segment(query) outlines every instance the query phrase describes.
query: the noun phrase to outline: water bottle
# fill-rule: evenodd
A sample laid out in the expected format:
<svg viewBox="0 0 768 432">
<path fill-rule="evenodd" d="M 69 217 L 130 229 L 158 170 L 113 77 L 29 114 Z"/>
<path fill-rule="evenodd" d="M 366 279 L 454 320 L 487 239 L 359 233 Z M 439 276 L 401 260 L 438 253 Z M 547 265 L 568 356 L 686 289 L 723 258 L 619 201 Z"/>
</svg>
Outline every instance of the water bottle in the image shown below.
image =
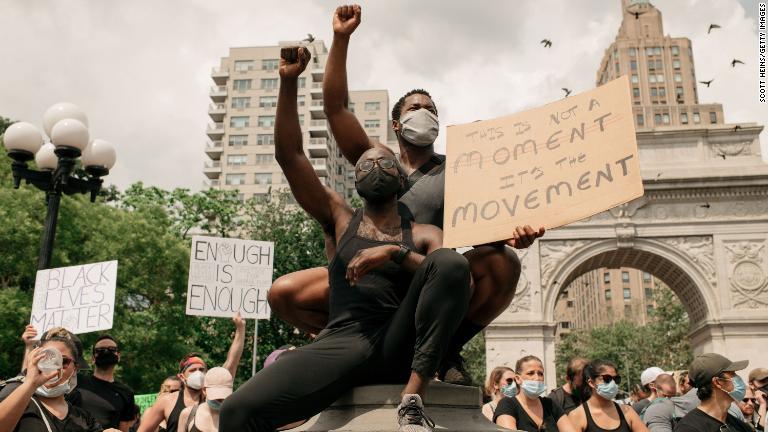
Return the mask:
<svg viewBox="0 0 768 432">
<path fill-rule="evenodd" d="M 37 364 L 38 369 L 45 375 L 47 375 L 54 371 L 61 370 L 63 361 L 61 352 L 57 349 L 53 347 L 47 347 L 41 351 L 45 355 Z M 55 376 L 46 383 L 50 384 L 59 380 L 59 376 Z"/>
</svg>

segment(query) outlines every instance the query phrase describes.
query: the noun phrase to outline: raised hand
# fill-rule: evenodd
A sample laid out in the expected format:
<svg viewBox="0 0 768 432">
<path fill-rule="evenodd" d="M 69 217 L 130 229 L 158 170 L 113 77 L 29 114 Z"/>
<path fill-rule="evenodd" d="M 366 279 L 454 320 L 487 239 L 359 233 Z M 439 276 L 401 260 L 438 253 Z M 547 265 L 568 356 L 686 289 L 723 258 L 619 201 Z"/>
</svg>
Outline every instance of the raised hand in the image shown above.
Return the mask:
<svg viewBox="0 0 768 432">
<path fill-rule="evenodd" d="M 543 236 L 545 232 L 545 227 L 540 227 L 538 231 L 534 231 L 528 224 L 523 227 L 517 226 L 513 233 L 513 237 L 507 240 L 505 244 L 517 249 L 525 249 L 532 245 L 536 239 Z"/>
<path fill-rule="evenodd" d="M 384 245 L 371 248 L 359 250 L 350 261 L 347 268 L 346 277 L 350 284 L 354 284 L 368 272 L 380 267 L 392 259 L 392 256 L 399 251 L 399 247 L 394 245 Z"/>
<path fill-rule="evenodd" d="M 27 325 L 21 337 L 21 338 L 24 343 L 25 347 L 29 348 L 36 343 L 35 337 L 37 336 L 37 331 L 33 325 Z"/>
<path fill-rule="evenodd" d="M 337 8 L 334 14 L 333 21 L 333 29 L 334 33 L 339 35 L 350 36 L 355 30 L 361 22 L 361 7 L 358 5 L 345 5 Z"/>
<path fill-rule="evenodd" d="M 37 366 L 38 362 L 43 359 L 46 355 L 41 347 L 37 347 L 28 354 L 27 369 L 25 377 L 25 382 L 31 382 L 36 388 L 44 384 L 59 374 L 60 370 L 56 370 L 48 373 L 43 373 Z"/>
<path fill-rule="evenodd" d="M 236 331 L 244 331 L 245 329 L 245 321 L 241 316 L 239 310 L 233 318 L 233 322 L 235 325 Z"/>
<path fill-rule="evenodd" d="M 297 78 L 306 68 L 312 56 L 306 47 L 289 47 L 281 49 L 281 57 L 279 65 L 279 73 L 282 78 Z"/>
</svg>

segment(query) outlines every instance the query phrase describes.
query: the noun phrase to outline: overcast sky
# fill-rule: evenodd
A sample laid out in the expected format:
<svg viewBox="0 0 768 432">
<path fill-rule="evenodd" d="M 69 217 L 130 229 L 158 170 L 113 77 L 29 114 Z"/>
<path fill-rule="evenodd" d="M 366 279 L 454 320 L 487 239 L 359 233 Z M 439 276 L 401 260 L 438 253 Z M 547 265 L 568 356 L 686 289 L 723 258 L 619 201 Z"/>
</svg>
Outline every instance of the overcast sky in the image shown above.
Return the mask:
<svg viewBox="0 0 768 432">
<path fill-rule="evenodd" d="M 118 149 L 118 163 L 107 179 L 122 189 L 137 181 L 166 188 L 178 187 L 201 188 L 205 178 L 202 172 L 207 112 L 211 70 L 231 47 L 274 45 L 280 40 L 299 40 L 310 32 L 330 46 L 332 11 L 338 3 L 329 1 L 175 0 L 68 0 L 0 0 L 0 38 L 4 43 L 0 73 L 0 115 L 41 125 L 43 111 L 55 102 L 67 101 L 80 105 L 89 115 L 92 136 L 112 141 Z M 440 110 L 441 132 L 437 150 L 444 149 L 445 125 L 501 116 L 562 98 L 561 86 L 579 92 L 593 88 L 600 59 L 618 31 L 621 17 L 620 0 L 492 0 L 479 2 L 434 0 L 424 1 L 363 1 L 363 22 L 354 35 L 349 57 L 350 89 L 388 89 L 391 103 L 410 88 L 423 87 L 431 92 Z M 768 106 L 757 102 L 757 0 L 655 0 L 654 4 L 663 12 L 665 34 L 692 39 L 698 80 L 716 79 L 710 88 L 699 85 L 700 103 L 722 102 L 727 122 L 768 122 Z M 768 132 L 761 134 L 764 159 L 768 153 Z M 747 65 L 731 69 L 731 58 L 741 58 Z M 546 36 L 554 45 L 545 51 L 538 42 Z M 718 23 L 723 27 L 707 36 L 708 23 Z"/>
</svg>

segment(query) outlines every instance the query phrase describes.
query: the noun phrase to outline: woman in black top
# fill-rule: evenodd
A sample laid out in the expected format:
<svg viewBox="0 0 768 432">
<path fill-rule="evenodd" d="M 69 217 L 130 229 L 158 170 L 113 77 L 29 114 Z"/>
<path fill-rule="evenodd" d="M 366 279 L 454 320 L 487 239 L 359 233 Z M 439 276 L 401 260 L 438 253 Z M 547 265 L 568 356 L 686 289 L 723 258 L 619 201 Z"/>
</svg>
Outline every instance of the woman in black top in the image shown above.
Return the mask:
<svg viewBox="0 0 768 432">
<path fill-rule="evenodd" d="M 588 396 L 588 400 L 568 415 L 579 432 L 648 432 L 647 428 L 638 415 L 630 405 L 620 405 L 613 401 L 618 391 L 621 378 L 616 371 L 616 367 L 612 362 L 605 360 L 594 360 L 584 368 L 583 374 L 584 390 Z"/>
<path fill-rule="evenodd" d="M 501 399 L 494 413 L 494 422 L 502 427 L 532 432 L 544 431 L 549 432 L 572 432 L 576 431 L 569 419 L 559 407 L 550 399 L 540 396 L 546 392 L 546 386 L 544 382 L 544 372 L 542 360 L 534 356 L 526 356 L 517 361 L 515 369 L 516 375 L 515 380 L 520 390 L 516 396 Z"/>
</svg>

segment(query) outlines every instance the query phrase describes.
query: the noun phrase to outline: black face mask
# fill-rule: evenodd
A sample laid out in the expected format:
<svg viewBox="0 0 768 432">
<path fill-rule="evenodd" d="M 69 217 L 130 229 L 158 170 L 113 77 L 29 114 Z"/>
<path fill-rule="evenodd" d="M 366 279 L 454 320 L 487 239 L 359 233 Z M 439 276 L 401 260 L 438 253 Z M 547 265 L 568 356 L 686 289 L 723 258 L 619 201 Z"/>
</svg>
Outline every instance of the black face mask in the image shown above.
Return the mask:
<svg viewBox="0 0 768 432">
<path fill-rule="evenodd" d="M 100 352 L 96 354 L 95 358 L 95 362 L 96 366 L 102 368 L 111 366 L 117 364 L 119 360 L 117 354 L 113 352 L 108 351 L 106 352 Z"/>
<path fill-rule="evenodd" d="M 391 198 L 400 190 L 400 178 L 387 173 L 378 166 L 373 166 L 375 167 L 360 180 L 356 182 L 356 189 L 359 195 L 368 202 L 375 203 L 379 203 Z"/>
</svg>

